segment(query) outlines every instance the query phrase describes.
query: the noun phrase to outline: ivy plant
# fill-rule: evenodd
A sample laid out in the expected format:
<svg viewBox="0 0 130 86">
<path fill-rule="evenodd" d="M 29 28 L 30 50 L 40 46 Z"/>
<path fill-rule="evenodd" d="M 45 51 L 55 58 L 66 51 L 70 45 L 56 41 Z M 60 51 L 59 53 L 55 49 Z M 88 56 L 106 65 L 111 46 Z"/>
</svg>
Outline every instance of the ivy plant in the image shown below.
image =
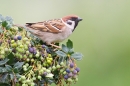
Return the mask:
<svg viewBox="0 0 130 86">
<path fill-rule="evenodd" d="M 18 27 L 13 25 L 13 19 L 10 17 L 5 17 L 1 15 L 0 16 L 0 86 L 48 86 L 54 83 L 59 86 L 63 86 L 64 84 L 64 82 L 69 85 L 78 81 L 78 77 L 80 69 L 77 65 L 76 62 L 76 60 L 81 60 L 83 56 L 81 53 L 77 52 L 75 52 L 73 46 L 73 42 L 69 39 L 66 43 L 61 45 L 61 48 L 58 49 L 52 46 L 50 46 L 45 43 L 38 38 L 31 34 L 25 29 L 27 27 Z M 57 46 L 60 46 L 59 43 L 56 43 Z"/>
</svg>

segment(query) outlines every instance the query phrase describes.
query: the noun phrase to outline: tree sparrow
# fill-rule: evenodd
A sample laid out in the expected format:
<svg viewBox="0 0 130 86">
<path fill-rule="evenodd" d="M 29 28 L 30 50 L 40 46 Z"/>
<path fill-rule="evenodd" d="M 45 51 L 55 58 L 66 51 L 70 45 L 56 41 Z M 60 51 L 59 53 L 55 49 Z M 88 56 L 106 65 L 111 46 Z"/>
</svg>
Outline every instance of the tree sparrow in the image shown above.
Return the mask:
<svg viewBox="0 0 130 86">
<path fill-rule="evenodd" d="M 46 21 L 39 22 L 35 23 L 26 23 L 26 25 L 25 25 L 30 32 L 42 40 L 42 41 L 47 43 L 48 44 L 57 47 L 53 44 L 50 43 L 56 43 L 60 42 L 64 40 L 70 36 L 77 26 L 80 20 L 81 21 L 82 19 L 75 15 L 69 15 L 67 16 L 66 16 L 62 18 L 58 19 L 54 19 Z"/>
</svg>

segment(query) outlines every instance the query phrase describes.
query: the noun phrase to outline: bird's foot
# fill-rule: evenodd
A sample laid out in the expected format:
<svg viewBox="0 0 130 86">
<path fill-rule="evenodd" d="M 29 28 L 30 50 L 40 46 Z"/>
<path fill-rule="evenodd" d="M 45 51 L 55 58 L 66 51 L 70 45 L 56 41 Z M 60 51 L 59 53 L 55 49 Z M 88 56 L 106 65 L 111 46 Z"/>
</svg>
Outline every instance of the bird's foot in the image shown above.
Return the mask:
<svg viewBox="0 0 130 86">
<path fill-rule="evenodd" d="M 50 44 L 51 46 L 57 48 L 55 49 L 54 50 L 54 51 L 58 49 L 61 49 L 61 47 L 54 44 Z"/>
</svg>

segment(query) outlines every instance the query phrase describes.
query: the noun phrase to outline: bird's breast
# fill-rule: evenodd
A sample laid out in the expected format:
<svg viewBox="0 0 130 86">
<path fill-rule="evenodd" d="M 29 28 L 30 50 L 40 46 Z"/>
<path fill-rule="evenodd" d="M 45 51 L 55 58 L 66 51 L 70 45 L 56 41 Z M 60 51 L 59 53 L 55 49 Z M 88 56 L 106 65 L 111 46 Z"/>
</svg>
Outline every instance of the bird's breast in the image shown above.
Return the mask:
<svg viewBox="0 0 130 86">
<path fill-rule="evenodd" d="M 53 42 L 57 43 L 55 42 L 61 42 L 70 36 L 72 33 L 71 29 L 67 28 L 63 28 L 64 30 L 62 32 L 58 33 L 54 33 L 42 32 L 42 36 L 39 37 L 43 40 L 43 41 L 48 43 L 48 44 Z"/>
</svg>

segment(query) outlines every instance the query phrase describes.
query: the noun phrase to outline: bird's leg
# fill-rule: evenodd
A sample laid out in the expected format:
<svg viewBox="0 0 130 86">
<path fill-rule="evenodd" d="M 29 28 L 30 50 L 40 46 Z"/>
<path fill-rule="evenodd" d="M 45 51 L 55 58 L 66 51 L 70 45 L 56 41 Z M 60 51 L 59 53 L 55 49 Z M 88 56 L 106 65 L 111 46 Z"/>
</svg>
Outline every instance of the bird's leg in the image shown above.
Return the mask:
<svg viewBox="0 0 130 86">
<path fill-rule="evenodd" d="M 54 44 L 49 44 L 52 46 L 56 48 L 61 49 L 61 47 Z"/>
</svg>

